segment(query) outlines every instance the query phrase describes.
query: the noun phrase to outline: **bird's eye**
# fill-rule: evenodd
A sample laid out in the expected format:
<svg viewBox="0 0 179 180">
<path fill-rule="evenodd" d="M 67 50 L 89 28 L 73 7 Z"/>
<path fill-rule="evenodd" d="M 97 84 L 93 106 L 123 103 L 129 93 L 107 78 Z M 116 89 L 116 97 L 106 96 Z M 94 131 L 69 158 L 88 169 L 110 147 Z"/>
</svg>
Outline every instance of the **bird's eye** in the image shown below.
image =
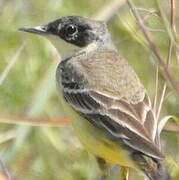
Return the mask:
<svg viewBox="0 0 179 180">
<path fill-rule="evenodd" d="M 77 27 L 74 25 L 68 25 L 66 28 L 66 34 L 71 36 L 72 35 L 76 34 L 77 32 Z"/>
</svg>

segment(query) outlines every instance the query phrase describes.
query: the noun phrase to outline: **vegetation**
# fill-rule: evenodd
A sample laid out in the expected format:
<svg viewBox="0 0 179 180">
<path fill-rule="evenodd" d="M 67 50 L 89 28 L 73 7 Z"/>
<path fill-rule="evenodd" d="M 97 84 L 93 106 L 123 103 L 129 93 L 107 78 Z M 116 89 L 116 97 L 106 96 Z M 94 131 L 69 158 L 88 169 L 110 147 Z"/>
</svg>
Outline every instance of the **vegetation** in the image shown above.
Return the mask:
<svg viewBox="0 0 179 180">
<path fill-rule="evenodd" d="M 162 149 L 166 156 L 166 161 L 170 172 L 175 180 L 179 180 L 179 118 L 179 89 L 177 83 L 179 75 L 179 47 L 178 43 L 179 13 L 179 4 L 174 0 L 152 0 L 148 1 L 140 0 L 133 0 L 134 5 L 123 0 L 92 0 L 88 1 L 80 0 L 37 0 L 39 1 L 31 0 L 26 1 L 20 0 L 0 0 L 0 18 L 1 22 L 0 29 L 1 34 L 0 39 L 1 44 L 0 55 L 0 149 L 1 170 L 0 177 L 4 175 L 9 176 L 13 179 L 40 180 L 90 180 L 99 179 L 99 170 L 96 162 L 93 156 L 84 150 L 74 133 L 69 120 L 65 116 L 58 99 L 58 94 L 55 85 L 55 69 L 60 59 L 52 45 L 45 39 L 32 35 L 18 32 L 18 28 L 24 26 L 34 26 L 44 24 L 61 16 L 74 15 L 86 16 L 108 21 L 108 25 L 113 38 L 122 56 L 126 58 L 136 71 L 147 90 L 154 103 L 155 109 L 161 119 L 167 115 L 173 115 L 162 132 Z M 113 168 L 110 179 L 116 179 L 117 169 Z M 129 10 L 129 4 L 132 9 L 134 10 Z M 146 38 L 148 34 L 150 38 Z"/>
</svg>

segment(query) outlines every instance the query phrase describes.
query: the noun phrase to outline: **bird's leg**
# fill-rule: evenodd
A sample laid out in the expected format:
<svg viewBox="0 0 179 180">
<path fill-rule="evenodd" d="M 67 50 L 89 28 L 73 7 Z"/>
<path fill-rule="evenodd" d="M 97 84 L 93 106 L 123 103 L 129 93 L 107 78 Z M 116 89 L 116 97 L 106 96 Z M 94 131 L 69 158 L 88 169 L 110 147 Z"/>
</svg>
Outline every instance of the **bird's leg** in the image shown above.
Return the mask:
<svg viewBox="0 0 179 180">
<path fill-rule="evenodd" d="M 120 173 L 119 180 L 129 180 L 129 168 L 127 167 L 121 167 L 120 169 Z"/>
<path fill-rule="evenodd" d="M 97 157 L 96 157 L 99 167 L 101 171 L 101 175 L 100 180 L 106 180 L 109 174 L 109 171 L 110 167 L 109 166 L 104 159 Z"/>
</svg>

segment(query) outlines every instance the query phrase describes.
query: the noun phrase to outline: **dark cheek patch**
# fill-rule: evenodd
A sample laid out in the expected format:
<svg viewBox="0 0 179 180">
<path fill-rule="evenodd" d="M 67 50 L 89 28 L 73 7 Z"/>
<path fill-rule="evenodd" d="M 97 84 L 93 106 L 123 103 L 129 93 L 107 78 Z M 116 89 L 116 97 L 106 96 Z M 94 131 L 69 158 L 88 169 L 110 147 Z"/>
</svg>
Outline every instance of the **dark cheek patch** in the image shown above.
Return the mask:
<svg viewBox="0 0 179 180">
<path fill-rule="evenodd" d="M 89 34 L 86 32 L 80 33 L 80 31 L 77 37 L 72 43 L 74 43 L 74 44 L 79 46 L 82 47 L 87 46 L 92 40 L 91 38 L 90 40 Z"/>
<path fill-rule="evenodd" d="M 62 29 L 59 33 L 58 35 L 64 40 L 70 43 L 80 47 L 84 47 L 86 46 L 94 40 L 94 36 L 93 33 L 88 30 L 84 30 L 86 29 L 81 27 L 77 30 L 79 31 L 73 36 L 68 36 L 68 35 L 65 31 L 65 29 Z"/>
<path fill-rule="evenodd" d="M 61 39 L 65 40 L 65 41 L 75 45 L 79 47 L 84 47 L 91 43 L 92 41 L 96 40 L 96 38 L 94 34 L 89 26 L 84 24 L 82 27 L 81 25 L 77 27 L 77 24 L 71 22 L 71 24 L 73 24 L 78 28 L 78 32 L 77 33 L 73 35 L 69 35 L 66 30 L 66 25 L 62 25 L 59 31 L 59 21 L 57 21 L 47 25 L 48 29 L 49 32 L 55 35 L 60 37 Z"/>
</svg>

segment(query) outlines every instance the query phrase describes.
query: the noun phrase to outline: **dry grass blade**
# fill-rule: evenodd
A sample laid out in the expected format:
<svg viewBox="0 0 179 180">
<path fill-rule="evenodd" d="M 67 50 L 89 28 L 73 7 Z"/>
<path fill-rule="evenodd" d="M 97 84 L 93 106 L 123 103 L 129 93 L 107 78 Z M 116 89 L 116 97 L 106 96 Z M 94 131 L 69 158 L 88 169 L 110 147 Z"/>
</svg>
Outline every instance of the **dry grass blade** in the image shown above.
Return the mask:
<svg viewBox="0 0 179 180">
<path fill-rule="evenodd" d="M 176 34 L 177 30 L 176 32 L 176 0 L 170 0 L 171 15 L 170 22 L 171 20 L 171 26 L 174 33 Z"/>
<path fill-rule="evenodd" d="M 165 130 L 168 131 L 173 132 L 177 132 L 178 134 L 179 130 L 179 126 L 174 123 L 169 123 L 165 126 Z"/>
<path fill-rule="evenodd" d="M 0 144 L 4 143 L 8 141 L 14 140 L 17 136 L 18 135 L 16 131 L 13 129 L 6 132 L 2 132 L 4 133 L 0 134 Z"/>
<path fill-rule="evenodd" d="M 2 170 L 3 168 L 4 175 L 7 177 L 4 177 L 4 180 L 12 180 L 11 176 L 7 168 L 1 159 L 0 158 L 0 163 Z M 2 178 L 2 180 L 3 180 L 3 179 Z"/>
<path fill-rule="evenodd" d="M 175 37 L 179 37 L 177 36 L 176 23 L 176 0 L 170 0 L 171 15 L 171 18 L 170 18 L 172 30 L 175 36 Z M 179 56 L 177 48 L 175 48 L 176 59 L 178 64 L 179 64 Z"/>
<path fill-rule="evenodd" d="M 166 82 L 164 82 L 163 88 L 160 100 L 159 105 L 156 116 L 157 120 L 158 122 L 159 120 L 159 118 L 161 111 L 164 100 L 167 86 Z"/>
<path fill-rule="evenodd" d="M 24 48 L 25 44 L 22 44 L 15 54 L 10 61 L 10 62 L 0 76 L 0 85 L 2 85 L 4 81 L 7 77 L 11 69 L 15 64 L 17 60 L 18 60 L 21 53 Z"/>
<path fill-rule="evenodd" d="M 94 19 L 99 20 L 107 21 L 113 17 L 117 12 L 122 5 L 125 4 L 125 0 L 115 0 L 109 3 L 103 7 L 102 8 L 99 12 L 100 13 L 97 13 L 94 17 Z"/>
<path fill-rule="evenodd" d="M 170 0 L 170 10 L 171 8 L 170 17 L 170 24 L 172 28 L 173 31 L 176 32 L 176 25 L 175 21 L 176 11 L 175 13 L 176 7 L 175 0 Z M 166 90 L 167 86 L 166 82 L 164 82 L 163 89 L 160 101 L 159 106 L 157 113 L 157 120 L 159 120 L 159 118 L 161 110 L 165 97 Z M 170 64 L 172 53 L 174 46 L 173 42 L 170 38 L 169 41 L 169 47 L 168 51 L 167 66 L 168 68 L 170 65 Z M 169 118 L 162 118 L 166 120 L 161 120 L 164 121 L 159 123 L 162 124 L 163 127 L 161 128 L 163 128 L 167 121 L 167 119 L 171 119 Z M 163 129 L 159 130 L 162 131 L 162 130 Z"/>
<path fill-rule="evenodd" d="M 158 134 L 160 137 L 160 134 L 162 131 L 165 125 L 170 118 L 172 118 L 172 116 L 168 115 L 170 116 L 165 116 L 165 117 L 161 119 L 158 125 Z M 165 130 L 167 130 L 166 128 Z M 169 130 L 169 129 L 168 128 L 168 130 Z M 171 129 L 170 128 L 170 130 L 171 130 Z"/>
<path fill-rule="evenodd" d="M 64 117 L 65 118 L 55 118 L 51 119 L 47 118 L 38 118 L 32 117 L 34 118 L 23 116 L 18 116 L 20 117 L 15 116 L 11 117 L 9 116 L 2 117 L 1 115 L 0 120 L 1 123 L 12 124 L 25 125 L 34 126 L 63 126 L 68 125 L 72 122 L 70 120 Z"/>
<path fill-rule="evenodd" d="M 173 32 L 176 34 L 176 19 L 175 21 L 176 17 L 176 1 L 174 0 L 170 0 L 170 10 L 171 8 L 170 15 L 170 24 Z M 170 38 L 169 40 L 169 49 L 168 53 L 167 66 L 169 66 L 172 54 L 172 52 L 174 45 L 172 40 Z"/>
<path fill-rule="evenodd" d="M 152 51 L 156 57 L 165 73 L 171 83 L 177 94 L 178 96 L 179 94 L 179 85 L 176 80 L 173 76 L 173 75 L 170 68 L 169 68 L 165 62 L 164 58 L 162 57 L 158 48 L 155 43 L 151 34 L 146 27 L 142 19 L 136 10 L 136 9 L 131 0 L 127 0 L 127 2 L 129 6 L 131 9 L 131 10 L 137 21 L 137 22 L 139 25 L 147 40 Z"/>
<path fill-rule="evenodd" d="M 157 65 L 156 70 L 155 83 L 155 95 L 154 99 L 153 103 L 154 101 L 153 105 L 153 109 L 156 115 L 157 111 L 157 105 L 158 93 L 158 89 L 159 77 L 159 73 L 158 69 L 159 70 Z"/>
</svg>

